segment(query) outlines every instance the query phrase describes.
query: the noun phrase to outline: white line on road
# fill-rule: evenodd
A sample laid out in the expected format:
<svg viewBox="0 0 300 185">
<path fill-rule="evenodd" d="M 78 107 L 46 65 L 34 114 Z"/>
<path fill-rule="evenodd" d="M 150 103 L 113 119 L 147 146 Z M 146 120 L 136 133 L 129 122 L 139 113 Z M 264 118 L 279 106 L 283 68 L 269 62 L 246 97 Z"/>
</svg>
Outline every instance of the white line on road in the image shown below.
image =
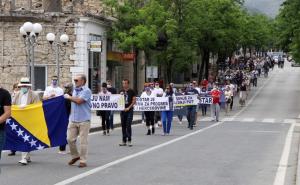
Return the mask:
<svg viewBox="0 0 300 185">
<path fill-rule="evenodd" d="M 296 122 L 296 120 L 294 119 L 284 119 L 284 123 L 286 123 L 295 124 Z"/>
<path fill-rule="evenodd" d="M 275 121 L 275 119 L 270 118 L 266 118 L 265 120 L 264 118 L 262 122 L 265 123 L 274 123 Z"/>
<path fill-rule="evenodd" d="M 148 153 L 174 143 L 182 140 L 197 134 L 209 129 L 217 126 L 223 123 L 221 122 L 217 123 L 216 123 L 210 126 L 196 131 L 177 138 L 161 144 L 144 150 L 139 152 L 125 157 L 109 163 L 98 167 L 83 173 L 73 177 L 57 183 L 54 185 L 64 185 L 69 184 L 76 181 L 91 175 L 101 171 L 110 167 L 124 162 L 137 157 Z"/>
<path fill-rule="evenodd" d="M 245 118 L 244 117 L 243 122 L 254 122 L 255 120 L 255 118 Z"/>
<path fill-rule="evenodd" d="M 288 133 L 286 137 L 285 143 L 282 154 L 279 165 L 273 185 L 284 185 L 285 183 L 285 179 L 288 163 L 289 156 L 291 147 L 293 134 L 295 126 L 295 124 L 292 124 L 289 129 Z"/>
</svg>

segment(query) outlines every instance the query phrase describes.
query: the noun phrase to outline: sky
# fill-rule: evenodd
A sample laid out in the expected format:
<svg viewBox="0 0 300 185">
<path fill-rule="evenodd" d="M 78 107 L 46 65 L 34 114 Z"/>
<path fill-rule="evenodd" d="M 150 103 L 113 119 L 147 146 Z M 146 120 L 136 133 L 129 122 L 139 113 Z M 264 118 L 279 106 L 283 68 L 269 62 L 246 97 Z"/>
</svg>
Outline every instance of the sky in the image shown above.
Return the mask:
<svg viewBox="0 0 300 185">
<path fill-rule="evenodd" d="M 264 13 L 271 17 L 275 17 L 278 14 L 280 6 L 284 0 L 245 0 L 245 5 L 248 9 L 252 11 L 256 11 Z"/>
</svg>

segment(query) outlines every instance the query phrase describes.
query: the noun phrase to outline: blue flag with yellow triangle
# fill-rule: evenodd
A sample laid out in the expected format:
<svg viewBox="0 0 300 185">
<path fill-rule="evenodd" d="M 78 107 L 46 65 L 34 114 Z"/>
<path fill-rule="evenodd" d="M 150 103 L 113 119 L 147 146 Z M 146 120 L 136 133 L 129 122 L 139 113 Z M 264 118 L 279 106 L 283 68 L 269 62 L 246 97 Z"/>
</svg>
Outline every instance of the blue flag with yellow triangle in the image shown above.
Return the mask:
<svg viewBox="0 0 300 185">
<path fill-rule="evenodd" d="M 15 105 L 12 106 L 11 118 L 7 120 L 5 128 L 6 134 L 6 140 L 4 148 L 6 150 L 10 150 L 26 152 L 64 145 L 67 143 L 66 138 L 67 129 L 68 123 L 68 117 L 66 109 L 64 97 L 60 96 L 55 98 L 43 101 L 35 104 L 29 105 L 23 109 L 22 109 Z"/>
</svg>

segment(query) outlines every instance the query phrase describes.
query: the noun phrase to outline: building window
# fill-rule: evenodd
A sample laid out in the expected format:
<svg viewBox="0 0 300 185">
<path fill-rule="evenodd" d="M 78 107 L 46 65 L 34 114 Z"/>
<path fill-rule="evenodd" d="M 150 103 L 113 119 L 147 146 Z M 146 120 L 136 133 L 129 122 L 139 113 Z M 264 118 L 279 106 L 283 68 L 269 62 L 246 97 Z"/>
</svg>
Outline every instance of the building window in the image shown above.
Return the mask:
<svg viewBox="0 0 300 185">
<path fill-rule="evenodd" d="M 47 82 L 47 71 L 46 66 L 35 66 L 34 69 L 35 88 L 36 89 L 34 90 L 41 91 L 45 90 Z"/>
</svg>

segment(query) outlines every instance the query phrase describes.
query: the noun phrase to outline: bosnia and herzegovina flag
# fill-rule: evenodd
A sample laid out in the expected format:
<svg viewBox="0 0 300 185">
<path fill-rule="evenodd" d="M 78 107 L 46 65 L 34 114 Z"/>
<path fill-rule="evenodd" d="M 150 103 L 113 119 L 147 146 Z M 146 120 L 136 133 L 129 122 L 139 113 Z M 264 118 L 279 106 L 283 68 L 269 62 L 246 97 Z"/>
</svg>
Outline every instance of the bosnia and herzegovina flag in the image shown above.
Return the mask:
<svg viewBox="0 0 300 185">
<path fill-rule="evenodd" d="M 25 108 L 21 109 L 17 106 L 12 106 L 12 111 L 11 118 L 7 120 L 6 125 L 6 141 L 4 149 L 7 150 L 12 150 L 26 152 L 64 145 L 67 143 L 66 139 L 66 135 L 68 123 L 68 118 L 66 110 L 64 96 L 59 97 L 43 101 L 36 104 L 29 105 Z"/>
</svg>

